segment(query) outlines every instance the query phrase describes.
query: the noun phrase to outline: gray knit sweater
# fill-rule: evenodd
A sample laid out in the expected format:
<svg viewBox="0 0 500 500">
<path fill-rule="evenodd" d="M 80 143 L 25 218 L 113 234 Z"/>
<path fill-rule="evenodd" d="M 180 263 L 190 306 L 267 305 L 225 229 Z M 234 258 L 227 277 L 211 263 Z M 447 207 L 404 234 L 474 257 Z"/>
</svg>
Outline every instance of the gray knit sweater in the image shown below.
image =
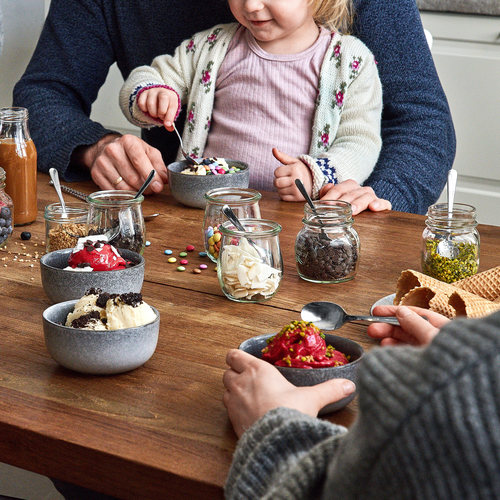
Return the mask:
<svg viewBox="0 0 500 500">
<path fill-rule="evenodd" d="M 410 499 L 500 499 L 500 312 L 480 320 L 456 320 L 448 324 L 427 348 L 400 347 L 376 349 L 366 356 L 358 381 L 360 416 L 350 430 L 321 420 L 308 417 L 297 411 L 281 408 L 269 412 L 244 434 L 237 447 L 225 490 L 227 499 L 284 498 L 288 499 L 351 498 Z"/>
</svg>

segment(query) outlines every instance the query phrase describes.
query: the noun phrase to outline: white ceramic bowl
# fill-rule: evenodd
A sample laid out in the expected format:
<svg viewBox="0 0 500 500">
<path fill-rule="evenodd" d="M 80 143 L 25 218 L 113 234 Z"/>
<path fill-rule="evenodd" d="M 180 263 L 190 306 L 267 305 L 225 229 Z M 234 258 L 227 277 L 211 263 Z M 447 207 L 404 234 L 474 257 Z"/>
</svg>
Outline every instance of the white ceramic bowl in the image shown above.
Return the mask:
<svg viewBox="0 0 500 500">
<path fill-rule="evenodd" d="M 43 328 L 46 347 L 53 359 L 66 368 L 85 374 L 106 375 L 116 374 L 132 370 L 139 367 L 151 358 L 156 348 L 159 333 L 160 313 L 152 306 L 157 318 L 151 323 L 138 327 L 106 331 L 97 331 L 74 328 L 65 326 L 66 316 L 72 311 L 77 300 L 72 300 L 51 305 L 43 313 Z"/>
</svg>

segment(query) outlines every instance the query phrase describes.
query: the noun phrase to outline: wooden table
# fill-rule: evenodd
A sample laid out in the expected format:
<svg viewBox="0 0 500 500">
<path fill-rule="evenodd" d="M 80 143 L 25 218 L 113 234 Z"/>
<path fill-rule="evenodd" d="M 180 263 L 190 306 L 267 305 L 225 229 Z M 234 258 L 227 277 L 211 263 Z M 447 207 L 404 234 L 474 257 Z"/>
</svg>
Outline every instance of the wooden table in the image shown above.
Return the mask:
<svg viewBox="0 0 500 500">
<path fill-rule="evenodd" d="M 393 292 L 401 269 L 419 268 L 420 239 L 425 217 L 397 212 L 364 213 L 356 217 L 355 225 L 362 243 L 360 267 L 356 279 L 348 283 L 333 285 L 312 284 L 300 279 L 295 271 L 294 240 L 301 226 L 302 204 L 280 202 L 275 193 L 264 193 L 261 205 L 262 216 L 279 222 L 284 227 L 280 237 L 285 269 L 282 286 L 274 299 L 262 304 L 241 304 L 229 301 L 222 295 L 212 263 L 200 276 L 191 272 L 193 267 L 208 260 L 197 255 L 202 246 L 202 211 L 178 205 L 168 193 L 146 198 L 143 213 L 161 212 L 161 217 L 147 223 L 146 271 L 143 294 L 146 301 L 158 308 L 161 314 L 160 338 L 155 354 L 144 366 L 130 373 L 106 377 L 80 375 L 60 367 L 51 359 L 44 346 L 41 315 L 49 303 L 41 286 L 39 266 L 34 253 L 44 254 L 43 206 L 57 201 L 55 192 L 48 184 L 48 176 L 40 173 L 38 194 L 39 214 L 36 223 L 24 228 L 16 228 L 5 250 L 0 252 L 1 343 L 0 350 L 0 461 L 124 498 L 221 498 L 236 439 L 221 400 L 223 391 L 221 379 L 227 350 L 254 335 L 275 331 L 298 316 L 302 305 L 313 300 L 330 300 L 340 303 L 351 313 L 366 314 L 374 301 Z M 500 242 L 500 227 L 481 226 L 481 270 L 497 265 Z M 176 272 L 176 265 L 168 263 L 163 249 L 170 248 L 177 254 L 188 244 L 194 244 L 197 250 L 190 254 L 186 272 Z M 368 350 L 376 344 L 366 336 L 366 327 L 348 324 L 338 333 L 359 342 Z M 355 401 L 329 419 L 350 426 L 358 409 Z M 96 189 L 89 182 L 72 185 L 88 193 Z M 21 230 L 30 230 L 33 236 L 30 241 L 21 242 Z"/>
</svg>

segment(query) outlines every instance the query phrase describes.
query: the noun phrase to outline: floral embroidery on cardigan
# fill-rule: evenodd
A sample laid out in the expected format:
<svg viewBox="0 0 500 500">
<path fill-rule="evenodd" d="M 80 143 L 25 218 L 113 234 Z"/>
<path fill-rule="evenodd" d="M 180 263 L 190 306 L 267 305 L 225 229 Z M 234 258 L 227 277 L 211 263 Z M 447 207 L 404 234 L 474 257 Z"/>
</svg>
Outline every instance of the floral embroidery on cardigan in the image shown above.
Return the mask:
<svg viewBox="0 0 500 500">
<path fill-rule="evenodd" d="M 338 107 L 339 109 L 342 108 L 344 99 L 345 90 L 347 86 L 347 82 L 342 82 L 339 87 L 335 91 L 334 99 L 332 102 L 332 106 L 333 108 Z"/>
<path fill-rule="evenodd" d="M 186 54 L 188 54 L 191 52 L 193 52 L 194 53 L 196 49 L 196 45 L 195 44 L 194 39 L 191 39 L 186 46 Z"/>
<path fill-rule="evenodd" d="M 352 79 L 356 78 L 359 72 L 361 65 L 362 60 L 363 60 L 361 56 L 355 57 L 357 56 L 353 56 L 353 60 L 352 61 L 349 65 L 350 70 L 351 68 L 350 79 Z"/>
<path fill-rule="evenodd" d="M 318 132 L 319 139 L 317 145 L 318 148 L 327 152 L 330 146 L 330 137 L 329 133 L 330 131 L 330 124 L 326 124 L 322 131 Z"/>
<path fill-rule="evenodd" d="M 207 116 L 205 125 L 204 129 L 209 131 L 210 130 L 211 122 L 211 117 L 209 116 Z"/>
<path fill-rule="evenodd" d="M 189 131 L 192 132 L 194 131 L 196 120 L 195 122 L 194 109 L 196 104 L 193 102 L 190 107 L 187 116 L 186 120 Z"/>
<path fill-rule="evenodd" d="M 200 84 L 205 87 L 205 93 L 208 93 L 212 84 L 211 74 L 211 70 L 214 64 L 214 60 L 210 60 L 212 61 L 209 61 L 206 67 L 202 72 L 202 76 L 200 80 Z"/>
<path fill-rule="evenodd" d="M 333 48 L 332 54 L 330 58 L 331 59 L 335 59 L 336 61 L 335 67 L 337 68 L 340 67 L 341 61 L 341 48 L 342 42 L 338 41 Z"/>
<path fill-rule="evenodd" d="M 212 49 L 217 40 L 218 36 L 218 35 L 222 30 L 223 29 L 219 27 L 215 29 L 208 35 L 207 40 L 207 41 L 209 45 L 209 51 Z"/>
</svg>

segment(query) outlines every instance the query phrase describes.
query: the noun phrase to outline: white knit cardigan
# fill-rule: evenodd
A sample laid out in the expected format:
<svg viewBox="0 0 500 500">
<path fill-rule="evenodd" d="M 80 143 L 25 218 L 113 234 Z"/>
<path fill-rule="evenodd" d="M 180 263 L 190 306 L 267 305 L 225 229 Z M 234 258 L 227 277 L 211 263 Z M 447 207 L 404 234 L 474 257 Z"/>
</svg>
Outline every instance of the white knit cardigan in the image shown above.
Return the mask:
<svg viewBox="0 0 500 500">
<path fill-rule="evenodd" d="M 380 126 L 382 106 L 382 89 L 373 54 L 360 40 L 355 37 L 334 33 L 321 68 L 319 90 L 313 123 L 311 144 L 308 153 L 298 157 L 311 168 L 313 176 L 312 198 L 317 198 L 320 188 L 328 182 L 336 183 L 352 178 L 361 185 L 373 170 L 381 148 Z M 161 86 L 174 90 L 179 95 L 179 110 L 181 105 L 187 105 L 187 120 L 184 128 L 183 139 L 185 150 L 196 157 L 202 156 L 207 140 L 213 108 L 217 76 L 238 23 L 218 25 L 210 29 L 196 34 L 178 47 L 173 56 L 163 55 L 156 57 L 150 66 L 142 66 L 134 69 L 122 87 L 120 94 L 120 106 L 127 119 L 139 127 L 148 128 L 161 125 L 158 120 L 142 112 L 137 106 L 136 99 L 140 92 L 150 87 Z M 183 159 L 179 151 L 177 157 Z"/>
</svg>

